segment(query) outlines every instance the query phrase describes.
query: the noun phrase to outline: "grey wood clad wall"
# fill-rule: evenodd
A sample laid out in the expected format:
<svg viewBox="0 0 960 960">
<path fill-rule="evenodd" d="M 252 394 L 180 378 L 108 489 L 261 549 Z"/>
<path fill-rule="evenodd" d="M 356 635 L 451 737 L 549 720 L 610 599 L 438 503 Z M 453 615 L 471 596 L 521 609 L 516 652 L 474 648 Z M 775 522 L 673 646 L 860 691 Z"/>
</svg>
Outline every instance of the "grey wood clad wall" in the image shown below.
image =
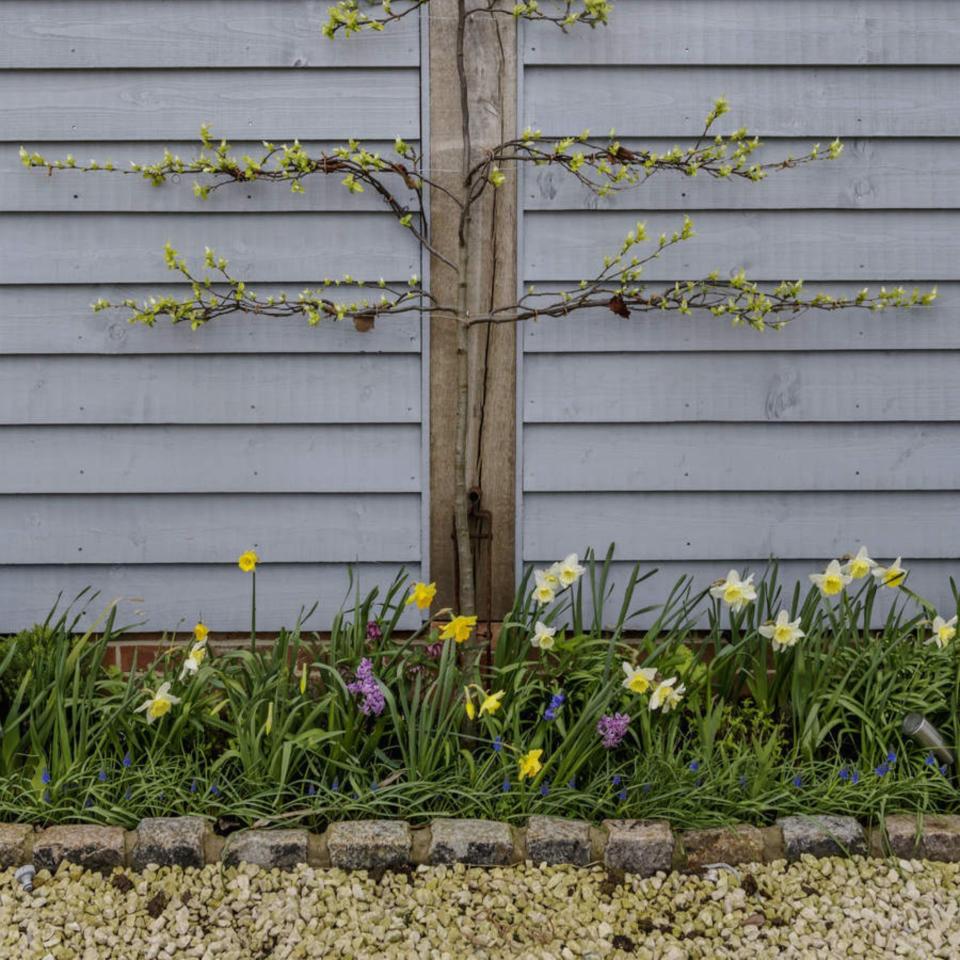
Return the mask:
<svg viewBox="0 0 960 960">
<path fill-rule="evenodd" d="M 358 136 L 385 150 L 398 134 L 415 143 L 421 138 L 421 36 L 415 16 L 381 34 L 328 42 L 320 33 L 328 3 L 321 0 L 0 0 L 0 632 L 42 618 L 61 591 L 68 598 L 90 584 L 104 599 L 123 598 L 121 621 L 142 618 L 149 631 L 204 617 L 213 630 L 243 629 L 248 622 L 250 581 L 234 563 L 241 550 L 255 546 L 265 562 L 258 574 L 258 624 L 266 630 L 293 623 L 301 607 L 320 601 L 310 626 L 325 629 L 348 589 L 347 567 L 352 564 L 364 586 L 388 582 L 401 566 L 420 573 L 426 511 L 423 333 L 419 319 L 406 316 L 360 336 L 351 326 L 227 318 L 195 333 L 186 328 L 132 328 L 120 314 L 92 314 L 89 303 L 176 289 L 161 257 L 165 241 L 197 260 L 209 244 L 263 292 L 301 289 L 330 274 L 400 281 L 424 272 L 419 250 L 369 192 L 355 198 L 336 182 L 308 182 L 303 196 L 263 184 L 218 191 L 206 203 L 194 199 L 189 182 L 154 188 L 137 177 L 68 174 L 51 177 L 21 168 L 16 152 L 22 143 L 52 157 L 72 154 L 117 162 L 154 160 L 165 147 L 190 156 L 203 121 L 245 153 L 262 138 L 320 147 Z"/>
<path fill-rule="evenodd" d="M 721 320 L 643 317 L 624 321 L 609 312 L 526 325 L 520 358 L 521 560 L 539 564 L 590 545 L 601 551 L 616 540 L 621 560 L 642 560 L 663 570 L 643 587 L 636 604 L 660 600 L 677 575 L 690 572 L 702 586 L 732 566 L 760 567 L 771 554 L 782 557 L 784 578 L 796 580 L 835 555 L 865 543 L 878 558 L 903 555 L 917 590 L 946 605 L 959 554 L 960 392 L 955 384 L 960 345 L 960 110 L 960 16 L 953 0 L 619 0 L 607 29 L 558 32 L 543 24 L 524 24 L 521 123 L 552 135 L 615 129 L 621 140 L 662 149 L 698 133 L 713 97 L 726 95 L 733 108 L 717 129 L 745 126 L 768 141 L 761 158 L 788 154 L 839 135 L 847 142 L 842 159 L 771 177 L 761 184 L 729 184 L 662 176 L 633 192 L 599 201 L 551 169 L 529 169 L 522 180 L 521 280 L 542 288 L 578 282 L 641 219 L 654 235 L 691 213 L 699 237 L 649 267 L 648 277 L 665 282 L 744 267 L 753 279 L 773 282 L 802 276 L 811 288 L 845 291 L 879 283 L 940 287 L 937 304 L 925 312 L 808 316 L 778 335 L 731 329 Z"/>
</svg>

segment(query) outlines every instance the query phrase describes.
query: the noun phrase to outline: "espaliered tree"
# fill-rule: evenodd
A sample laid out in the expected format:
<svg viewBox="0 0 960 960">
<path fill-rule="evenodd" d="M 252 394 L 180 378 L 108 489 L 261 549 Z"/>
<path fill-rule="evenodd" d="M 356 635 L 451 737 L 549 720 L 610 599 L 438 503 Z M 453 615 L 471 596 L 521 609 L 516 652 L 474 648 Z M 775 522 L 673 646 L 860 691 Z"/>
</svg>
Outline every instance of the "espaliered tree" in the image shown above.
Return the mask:
<svg viewBox="0 0 960 960">
<path fill-rule="evenodd" d="M 533 128 L 476 155 L 471 143 L 469 86 L 465 61 L 466 29 L 471 18 L 512 18 L 550 22 L 562 30 L 605 25 L 612 10 L 607 0 L 555 0 L 547 11 L 535 0 L 513 4 L 492 0 L 476 7 L 457 0 L 456 46 L 462 131 L 460 188 L 452 190 L 431 177 L 428 158 L 398 137 L 389 156 L 381 156 L 354 139 L 330 152 L 310 153 L 298 142 L 277 144 L 265 141 L 258 156 L 236 156 L 227 140 L 217 140 L 204 125 L 198 154 L 187 159 L 167 152 L 156 162 L 119 169 L 109 162 L 81 165 L 71 156 L 53 161 L 21 147 L 23 164 L 49 171 L 109 172 L 142 177 L 155 186 L 192 174 L 198 200 L 233 185 L 267 180 L 302 194 L 310 178 L 333 175 L 350 194 L 373 193 L 431 256 L 436 267 L 453 275 L 454 302 L 442 302 L 414 276 L 403 284 L 348 276 L 323 277 L 313 287 L 295 293 L 263 296 L 230 271 L 227 261 L 208 248 L 197 268 L 168 244 L 165 262 L 185 285 L 185 293 L 118 302 L 96 301 L 94 310 L 119 309 L 128 312 L 130 322 L 153 326 L 159 321 L 189 324 L 195 331 L 212 321 L 247 312 L 263 319 L 299 317 L 310 325 L 351 321 L 360 333 L 394 316 L 412 312 L 439 318 L 456 327 L 457 361 L 454 522 L 459 573 L 459 613 L 476 613 L 474 562 L 469 517 L 467 446 L 471 327 L 563 317 L 585 309 L 606 308 L 630 323 L 639 315 L 710 313 L 718 322 L 775 332 L 806 311 L 879 310 L 929 304 L 937 292 L 907 291 L 900 287 L 839 298 L 823 292 L 807 294 L 800 279 L 762 288 L 741 272 L 709 275 L 652 289 L 644 280 L 644 267 L 694 236 L 693 224 L 686 216 L 672 233 L 649 237 L 641 222 L 608 251 L 598 251 L 596 269 L 567 291 L 545 292 L 532 288 L 511 304 L 472 314 L 471 261 L 476 253 L 470 218 L 480 202 L 526 165 L 559 168 L 598 197 L 638 188 L 655 175 L 756 181 L 800 166 L 839 158 L 843 144 L 813 145 L 805 155 L 760 163 L 754 157 L 762 141 L 745 129 L 715 133 L 717 121 L 729 110 L 724 98 L 715 101 L 696 140 L 664 152 L 627 147 L 614 136 L 596 138 L 587 130 L 549 138 Z M 395 9 L 389 0 L 361 6 L 360 0 L 340 0 L 319 30 L 330 39 L 363 31 L 380 31 L 428 6 L 431 0 L 416 0 Z M 456 256 L 448 256 L 435 245 L 426 213 L 429 191 L 442 192 L 458 211 Z"/>
</svg>

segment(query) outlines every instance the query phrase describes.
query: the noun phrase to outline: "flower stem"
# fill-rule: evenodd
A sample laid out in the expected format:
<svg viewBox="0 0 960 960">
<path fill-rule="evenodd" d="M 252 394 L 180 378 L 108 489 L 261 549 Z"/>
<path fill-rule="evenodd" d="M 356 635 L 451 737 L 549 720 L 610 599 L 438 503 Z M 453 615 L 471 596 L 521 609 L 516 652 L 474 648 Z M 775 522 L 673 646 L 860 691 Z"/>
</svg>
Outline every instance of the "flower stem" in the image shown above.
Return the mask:
<svg viewBox="0 0 960 960">
<path fill-rule="evenodd" d="M 256 654 L 256 570 L 251 572 L 251 582 L 252 586 L 251 597 L 251 628 L 250 637 L 252 654 Z"/>
</svg>

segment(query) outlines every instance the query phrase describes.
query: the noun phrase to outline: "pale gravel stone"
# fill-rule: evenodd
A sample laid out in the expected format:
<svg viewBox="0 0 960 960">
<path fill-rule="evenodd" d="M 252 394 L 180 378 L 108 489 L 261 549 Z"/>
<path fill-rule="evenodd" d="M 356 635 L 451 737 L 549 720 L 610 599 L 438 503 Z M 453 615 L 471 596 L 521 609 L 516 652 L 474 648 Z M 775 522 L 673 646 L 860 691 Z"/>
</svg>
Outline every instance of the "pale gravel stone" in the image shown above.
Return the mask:
<svg viewBox="0 0 960 960">
<path fill-rule="evenodd" d="M 608 833 L 603 862 L 610 869 L 648 876 L 660 871 L 670 871 L 674 849 L 673 836 L 668 823 L 662 820 L 632 820 L 617 819 L 602 821 Z"/>
<path fill-rule="evenodd" d="M 429 862 L 433 864 L 461 863 L 483 865 L 506 865 L 514 860 L 513 836 L 508 823 L 475 819 L 437 819 L 431 823 L 431 838 L 428 856 Z"/>
<path fill-rule="evenodd" d="M 143 870 L 147 865 L 191 867 L 203 867 L 205 863 L 204 841 L 208 828 L 207 822 L 201 817 L 187 817 L 170 818 L 144 818 L 137 827 L 137 838 L 132 855 L 132 865 L 135 870 Z"/>
<path fill-rule="evenodd" d="M 703 829 L 685 832 L 681 836 L 681 841 L 686 857 L 686 866 L 692 870 L 699 870 L 711 864 L 722 863 L 733 864 L 762 862 L 764 858 L 764 838 L 762 832 L 756 827 L 745 824 L 739 824 L 728 827 Z"/>
<path fill-rule="evenodd" d="M 5 869 L 11 867 L 18 867 L 28 862 L 30 858 L 29 851 L 29 841 L 33 833 L 33 827 L 28 824 L 0 824 L 0 869 Z"/>
<path fill-rule="evenodd" d="M 590 826 L 586 821 L 536 815 L 529 818 L 526 833 L 527 858 L 535 863 L 559 864 L 568 863 L 583 866 L 592 860 Z"/>
<path fill-rule="evenodd" d="M 254 829 L 235 832 L 227 838 L 222 855 L 223 862 L 229 866 L 235 866 L 241 863 L 255 864 L 262 867 L 288 870 L 307 862 L 309 834 L 306 829 Z"/>
<path fill-rule="evenodd" d="M 644 878 L 629 874 L 617 885 L 602 867 L 420 867 L 409 876 L 387 873 L 381 877 L 301 866 L 282 876 L 247 864 L 226 870 L 219 863 L 198 871 L 167 868 L 129 875 L 133 887 L 119 890 L 115 881 L 67 864 L 53 877 L 43 873 L 33 894 L 6 882 L 0 900 L 0 956 L 30 960 L 105 960 L 109 958 L 249 960 L 256 957 L 351 957 L 381 960 L 501 958 L 609 960 L 736 960 L 793 957 L 803 960 L 852 957 L 957 957 L 960 953 L 960 871 L 955 864 L 914 861 L 903 875 L 898 865 L 863 858 L 818 860 L 807 857 L 795 863 L 758 864 L 737 874 L 719 870 L 716 880 L 677 874 Z"/>
<path fill-rule="evenodd" d="M 353 870 L 357 869 L 378 870 L 400 867 L 410 862 L 411 838 L 409 824 L 404 821 L 384 820 L 335 821 L 328 829 L 326 839 L 331 865 L 342 869 Z"/>
<path fill-rule="evenodd" d="M 862 827 L 853 817 L 829 815 L 806 816 L 806 815 L 779 818 L 776 823 L 782 831 L 786 858 L 791 861 L 797 860 L 804 854 L 820 857 L 862 855 L 867 852 L 866 838 Z"/>
<path fill-rule="evenodd" d="M 86 824 L 53 826 L 46 829 L 37 836 L 34 842 L 32 859 L 35 867 L 55 872 L 61 862 L 66 861 L 91 870 L 108 871 L 123 864 L 125 853 L 123 828 Z"/>
</svg>

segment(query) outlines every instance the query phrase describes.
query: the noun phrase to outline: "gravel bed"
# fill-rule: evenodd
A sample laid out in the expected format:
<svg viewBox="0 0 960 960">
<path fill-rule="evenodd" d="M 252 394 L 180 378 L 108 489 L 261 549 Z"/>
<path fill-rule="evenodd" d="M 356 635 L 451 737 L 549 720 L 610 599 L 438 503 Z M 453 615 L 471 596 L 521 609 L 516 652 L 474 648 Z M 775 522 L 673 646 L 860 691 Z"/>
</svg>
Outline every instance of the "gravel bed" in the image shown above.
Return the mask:
<svg viewBox="0 0 960 960">
<path fill-rule="evenodd" d="M 20 889 L 10 869 L 0 874 L 0 956 L 36 960 L 146 960 L 196 957 L 223 960 L 265 960 L 269 958 L 514 958 L 655 958 L 662 960 L 726 957 L 960 957 L 960 863 L 803 857 L 799 862 L 749 865 L 697 875 L 675 873 L 620 881 L 601 868 L 424 866 L 379 876 L 302 866 L 288 873 L 254 867 L 148 868 L 142 875 L 117 869 L 110 877 L 64 864 L 54 876 L 39 871 L 32 895 Z"/>
</svg>

